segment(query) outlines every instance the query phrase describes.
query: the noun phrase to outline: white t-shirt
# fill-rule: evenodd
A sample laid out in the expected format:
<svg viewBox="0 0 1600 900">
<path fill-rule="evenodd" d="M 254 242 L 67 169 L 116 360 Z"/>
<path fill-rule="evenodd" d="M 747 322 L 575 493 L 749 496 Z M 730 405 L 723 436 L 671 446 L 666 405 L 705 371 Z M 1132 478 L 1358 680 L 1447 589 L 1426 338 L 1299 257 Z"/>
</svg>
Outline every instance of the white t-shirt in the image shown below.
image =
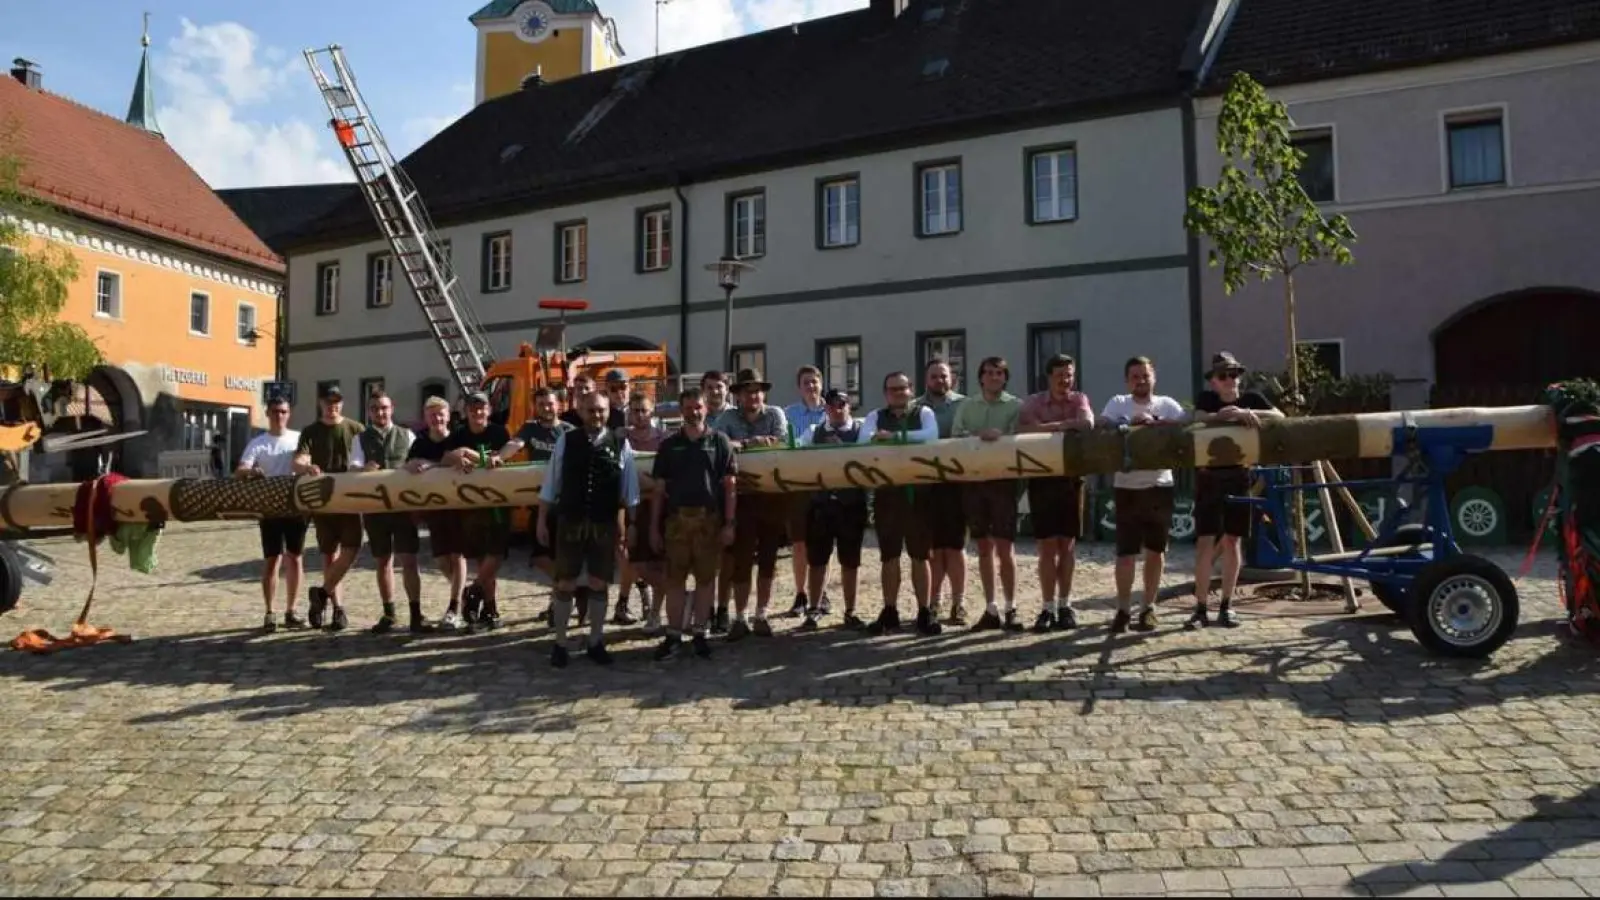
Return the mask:
<svg viewBox="0 0 1600 900">
<path fill-rule="evenodd" d="M 293 475 L 293 461 L 299 442 L 299 431 L 286 429 L 283 434 L 278 436 L 265 432 L 252 439 L 241 454 L 239 466 L 243 468 L 259 468 L 267 477 Z"/>
<path fill-rule="evenodd" d="M 1180 403 L 1169 397 L 1161 395 L 1153 395 L 1144 403 L 1140 403 L 1130 394 L 1112 396 L 1101 415 L 1102 422 L 1114 424 L 1130 421 L 1141 412 L 1163 422 L 1181 422 L 1188 420 L 1188 415 Z M 1169 469 L 1155 470 L 1138 470 L 1114 473 L 1114 487 L 1121 489 L 1145 489 L 1153 487 L 1171 487 L 1174 483 L 1173 471 Z"/>
</svg>

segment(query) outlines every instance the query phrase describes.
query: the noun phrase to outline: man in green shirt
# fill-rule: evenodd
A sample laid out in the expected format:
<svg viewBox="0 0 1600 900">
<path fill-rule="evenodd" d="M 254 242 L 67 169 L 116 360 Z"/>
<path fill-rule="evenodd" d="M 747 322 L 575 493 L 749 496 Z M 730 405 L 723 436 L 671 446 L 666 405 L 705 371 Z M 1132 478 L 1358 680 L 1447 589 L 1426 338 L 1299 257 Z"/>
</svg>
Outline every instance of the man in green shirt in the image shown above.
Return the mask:
<svg viewBox="0 0 1600 900">
<path fill-rule="evenodd" d="M 1013 544 L 1016 534 L 1018 493 L 1015 478 L 963 484 L 964 520 L 978 547 L 980 576 L 987 606 L 979 624 L 984 629 L 999 628 L 1001 621 L 995 591 L 996 560 L 1008 611 L 1014 609 L 1016 578 Z M 1009 367 L 1005 358 L 994 356 L 981 361 L 978 374 L 981 393 L 964 401 L 957 412 L 952 427 L 953 436 L 960 438 L 975 436 L 986 442 L 1017 433 L 1023 401 L 1008 392 Z"/>
<path fill-rule="evenodd" d="M 940 602 L 941 582 L 948 579 L 952 604 L 949 621 L 954 625 L 965 625 L 963 602 L 966 573 L 964 550 L 967 536 L 962 509 L 962 485 L 957 483 L 932 484 L 927 488 L 928 511 L 932 518 L 930 525 L 931 544 L 930 563 L 930 608 L 937 617 Z M 946 360 L 935 358 L 925 365 L 925 393 L 913 401 L 933 411 L 940 440 L 951 437 L 954 418 L 966 397 L 953 389 L 953 370 Z"/>
<path fill-rule="evenodd" d="M 295 474 L 318 476 L 363 470 L 365 458 L 359 437 L 365 427 L 342 416 L 343 393 L 337 384 L 328 384 L 319 395 L 320 418 L 302 430 L 294 461 Z M 358 514 L 312 516 L 318 549 L 324 558 L 323 584 L 309 588 L 309 620 L 313 628 L 323 628 L 325 611 L 331 602 L 334 612 L 327 629 L 338 632 L 349 625 L 341 599 L 340 584 L 354 563 L 362 542 L 362 517 Z"/>
<path fill-rule="evenodd" d="M 372 629 L 373 633 L 387 633 L 396 625 L 396 612 L 393 595 L 394 581 L 394 564 L 398 562 L 408 603 L 410 632 L 419 634 L 428 630 L 421 609 L 421 582 L 418 561 L 420 538 L 416 520 L 411 512 L 371 514 L 364 517 L 367 537 L 375 562 L 377 587 L 382 605 L 382 616 Z M 385 393 L 377 390 L 368 399 L 369 424 L 359 437 L 367 471 L 403 469 L 415 436 L 410 430 L 393 422 L 393 400 Z"/>
</svg>

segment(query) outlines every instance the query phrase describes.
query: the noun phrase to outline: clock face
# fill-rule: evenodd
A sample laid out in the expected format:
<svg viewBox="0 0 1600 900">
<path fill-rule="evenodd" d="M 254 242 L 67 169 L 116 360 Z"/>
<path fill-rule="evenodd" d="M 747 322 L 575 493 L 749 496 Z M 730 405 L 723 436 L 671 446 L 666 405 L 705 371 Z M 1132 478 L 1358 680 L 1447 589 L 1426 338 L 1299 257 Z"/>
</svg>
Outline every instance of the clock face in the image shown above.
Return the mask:
<svg viewBox="0 0 1600 900">
<path fill-rule="evenodd" d="M 514 15 L 518 36 L 525 41 L 532 43 L 540 42 L 549 36 L 554 12 L 548 5 L 540 0 L 532 0 L 519 6 Z"/>
</svg>

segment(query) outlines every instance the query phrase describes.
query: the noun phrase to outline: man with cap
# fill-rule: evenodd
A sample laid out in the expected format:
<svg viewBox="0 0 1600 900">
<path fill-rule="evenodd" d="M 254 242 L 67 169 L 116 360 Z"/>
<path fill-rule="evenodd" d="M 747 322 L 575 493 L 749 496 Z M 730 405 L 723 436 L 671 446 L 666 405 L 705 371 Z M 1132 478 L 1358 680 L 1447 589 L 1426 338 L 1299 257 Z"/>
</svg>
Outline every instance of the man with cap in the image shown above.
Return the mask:
<svg viewBox="0 0 1600 900">
<path fill-rule="evenodd" d="M 295 612 L 298 589 L 304 573 L 302 556 L 309 521 L 301 515 L 278 518 L 263 518 L 258 523 L 264 566 L 261 582 L 266 612 L 262 627 L 269 632 L 276 631 L 273 606 L 280 570 L 284 573 L 286 602 L 283 627 L 302 630 L 306 624 Z M 275 393 L 269 397 L 266 406 L 268 429 L 254 438 L 244 448 L 235 472 L 236 477 L 245 478 L 286 476 L 294 474 L 293 464 L 299 444 L 299 432 L 288 428 L 291 408 L 287 398 Z"/>
<path fill-rule="evenodd" d="M 868 629 L 873 636 L 897 632 L 901 625 L 898 607 L 902 552 L 910 558 L 913 593 L 918 608 L 916 628 L 924 636 L 940 635 L 942 627 L 929 606 L 931 536 L 925 489 L 921 486 L 901 485 L 876 488 L 873 495 L 873 519 L 878 541 L 884 607 L 878 619 Z M 869 413 L 856 442 L 923 443 L 938 440 L 938 424 L 932 410 L 914 402 L 912 383 L 908 374 L 899 370 L 886 376 L 883 383 L 886 406 Z"/>
<path fill-rule="evenodd" d="M 735 618 L 729 629 L 729 640 L 737 640 L 752 632 L 761 637 L 771 637 L 772 631 L 767 616 L 778 551 L 786 535 L 786 499 L 781 495 L 754 494 L 741 499 L 739 516 L 736 522 L 730 577 L 734 592 Z M 755 369 L 742 369 L 733 385 L 738 405 L 724 412 L 717 422 L 717 429 L 726 435 L 739 452 L 785 444 L 788 436 L 787 420 L 781 408 L 765 404 L 766 395 L 772 385 Z M 746 613 L 750 598 L 751 567 L 756 569 L 756 609 L 754 618 L 747 622 Z"/>
<path fill-rule="evenodd" d="M 462 602 L 465 624 L 471 630 L 496 628 L 501 623 L 497 600 L 497 575 L 509 549 L 511 508 L 507 507 L 488 507 L 463 510 L 460 519 L 460 551 L 463 559 L 477 562 L 475 580 L 463 590 Z M 506 426 L 490 422 L 490 402 L 486 393 L 474 390 L 465 397 L 465 423 L 452 432 L 443 461 L 443 465 L 456 467 L 465 473 L 491 466 L 494 451 L 504 447 L 511 439 Z"/>
<path fill-rule="evenodd" d="M 1209 626 L 1208 601 L 1215 554 L 1220 554 L 1222 567 L 1221 597 L 1216 624 L 1232 629 L 1240 624 L 1231 607 L 1242 563 L 1240 540 L 1249 532 L 1252 508 L 1245 503 L 1231 502 L 1228 498 L 1248 495 L 1251 485 L 1249 470 L 1243 466 L 1201 467 L 1196 470 L 1194 513 L 1196 544 L 1195 608 L 1185 627 L 1191 630 Z M 1284 418 L 1282 413 L 1257 391 L 1240 391 L 1240 381 L 1247 370 L 1230 351 L 1220 351 L 1213 356 L 1208 374 L 1209 387 L 1196 397 L 1194 421 L 1203 425 L 1231 425 L 1257 429 L 1263 420 Z"/>
<path fill-rule="evenodd" d="M 796 616 L 812 611 L 825 615 L 826 607 L 822 597 L 808 596 L 808 575 L 807 532 L 813 492 L 797 492 L 790 493 L 786 527 L 792 555 L 792 569 L 797 594 L 789 615 Z M 790 429 L 797 441 L 828 419 L 827 407 L 822 399 L 822 375 L 818 366 L 807 364 L 797 370 L 795 381 L 801 398 L 783 409 Z"/>
<path fill-rule="evenodd" d="M 408 600 L 409 630 L 416 634 L 428 630 L 421 611 L 421 581 L 418 559 L 420 539 L 417 523 L 411 511 L 370 514 L 364 516 L 368 541 L 375 561 L 376 579 L 383 613 L 372 629 L 372 633 L 385 633 L 392 630 L 397 622 L 394 600 L 394 563 L 399 562 L 403 585 Z M 415 436 L 410 430 L 393 422 L 393 400 L 385 393 L 377 390 L 368 397 L 369 422 L 359 437 L 367 471 L 392 470 L 403 468 Z"/>
<path fill-rule="evenodd" d="M 584 396 L 580 410 L 585 422 L 583 429 L 565 433 L 558 439 L 539 495 L 540 507 L 535 534 L 541 543 L 555 542 L 555 593 L 551 618 L 556 634 L 551 660 L 555 668 L 567 666 L 566 636 L 579 577 L 586 574 L 589 634 L 585 653 L 595 662 L 607 666 L 612 660 L 604 645 L 606 594 L 619 556 L 626 553 L 626 537 L 640 499 L 634 453 L 622 430 L 605 427 L 610 413 L 608 397 L 601 392 Z M 558 534 L 550 534 L 550 513 L 559 508 L 561 526 Z"/>
<path fill-rule="evenodd" d="M 365 427 L 342 416 L 343 395 L 335 382 L 324 386 L 319 396 L 319 419 L 302 430 L 293 463 L 295 474 L 319 476 L 362 470 L 366 462 L 359 437 Z M 362 520 L 359 514 L 312 516 L 318 549 L 324 558 L 323 584 L 309 589 L 309 617 L 312 628 L 323 628 L 326 610 L 331 602 L 333 614 L 326 627 L 336 632 L 348 627 L 348 619 L 342 603 L 340 587 L 358 555 L 362 541 Z"/>
<path fill-rule="evenodd" d="M 937 617 L 941 602 L 941 582 L 948 580 L 952 602 L 951 622 L 965 625 L 963 600 L 966 578 L 966 561 L 964 551 L 967 535 L 962 499 L 964 485 L 959 482 L 927 485 L 926 492 L 930 521 L 930 607 Z M 925 392 L 915 399 L 916 403 L 933 411 L 941 439 L 951 438 L 954 419 L 966 396 L 953 389 L 953 369 L 944 359 L 934 358 L 924 366 Z"/>
<path fill-rule="evenodd" d="M 820 603 L 828 558 L 837 550 L 845 608 L 842 627 L 851 630 L 861 630 L 866 626 L 856 614 L 861 553 L 869 518 L 867 495 L 862 488 L 810 491 L 807 496 L 806 551 L 808 568 L 808 590 L 811 603 L 801 628 L 806 631 L 816 630 L 821 614 Z M 799 442 L 802 446 L 854 444 L 859 441 L 862 423 L 852 417 L 848 393 L 832 388 L 823 395 L 826 418 L 806 430 Z"/>
</svg>

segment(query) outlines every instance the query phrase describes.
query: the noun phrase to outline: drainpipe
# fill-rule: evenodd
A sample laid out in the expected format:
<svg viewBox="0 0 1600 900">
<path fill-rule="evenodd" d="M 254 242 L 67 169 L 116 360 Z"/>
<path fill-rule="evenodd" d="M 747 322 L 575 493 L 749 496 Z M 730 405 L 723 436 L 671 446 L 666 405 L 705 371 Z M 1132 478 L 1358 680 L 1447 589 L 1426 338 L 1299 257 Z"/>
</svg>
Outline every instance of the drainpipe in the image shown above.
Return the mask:
<svg viewBox="0 0 1600 900">
<path fill-rule="evenodd" d="M 680 265 L 680 338 L 679 389 L 682 389 L 687 368 L 690 325 L 690 265 L 690 203 L 681 188 L 687 181 L 680 172 L 674 185 L 674 192 L 680 204 L 681 212 L 681 223 L 679 231 Z"/>
</svg>

